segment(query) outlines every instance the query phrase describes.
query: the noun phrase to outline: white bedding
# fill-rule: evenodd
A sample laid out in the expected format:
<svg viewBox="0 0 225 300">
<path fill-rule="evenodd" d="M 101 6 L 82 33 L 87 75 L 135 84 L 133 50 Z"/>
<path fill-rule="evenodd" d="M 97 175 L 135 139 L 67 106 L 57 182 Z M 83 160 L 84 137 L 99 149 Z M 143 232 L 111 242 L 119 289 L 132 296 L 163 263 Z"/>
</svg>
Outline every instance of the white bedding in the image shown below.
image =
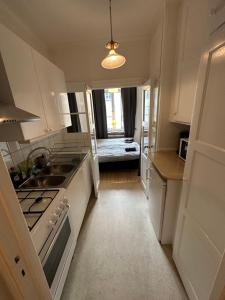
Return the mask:
<svg viewBox="0 0 225 300">
<path fill-rule="evenodd" d="M 122 161 L 139 159 L 140 152 L 140 148 L 139 144 L 135 142 L 129 143 L 125 143 L 125 138 L 116 138 L 112 139 L 98 139 L 97 141 L 98 157 L 100 163 L 105 162 L 109 162 Z M 126 153 L 125 148 L 131 148 L 135 147 L 136 151 L 127 152 Z"/>
</svg>

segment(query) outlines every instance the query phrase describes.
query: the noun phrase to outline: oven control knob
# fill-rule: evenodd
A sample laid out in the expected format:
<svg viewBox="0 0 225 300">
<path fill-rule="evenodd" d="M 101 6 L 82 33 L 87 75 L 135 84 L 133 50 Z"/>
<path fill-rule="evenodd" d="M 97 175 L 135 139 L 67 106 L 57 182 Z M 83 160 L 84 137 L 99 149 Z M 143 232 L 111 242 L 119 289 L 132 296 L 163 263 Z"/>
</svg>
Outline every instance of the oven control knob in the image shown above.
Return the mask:
<svg viewBox="0 0 225 300">
<path fill-rule="evenodd" d="M 65 205 L 63 201 L 62 200 L 59 206 L 61 210 L 65 209 Z"/>
<path fill-rule="evenodd" d="M 53 213 L 51 217 L 51 220 L 55 225 L 58 219 L 58 215 L 55 213 Z"/>
<path fill-rule="evenodd" d="M 62 211 L 62 208 L 60 206 L 56 208 L 55 213 L 58 217 L 61 213 Z"/>
<path fill-rule="evenodd" d="M 55 224 L 55 222 L 51 220 L 50 219 L 48 224 L 50 228 L 53 228 Z"/>
<path fill-rule="evenodd" d="M 69 204 L 69 202 L 68 198 L 64 198 L 63 201 L 64 204 L 67 205 Z"/>
</svg>

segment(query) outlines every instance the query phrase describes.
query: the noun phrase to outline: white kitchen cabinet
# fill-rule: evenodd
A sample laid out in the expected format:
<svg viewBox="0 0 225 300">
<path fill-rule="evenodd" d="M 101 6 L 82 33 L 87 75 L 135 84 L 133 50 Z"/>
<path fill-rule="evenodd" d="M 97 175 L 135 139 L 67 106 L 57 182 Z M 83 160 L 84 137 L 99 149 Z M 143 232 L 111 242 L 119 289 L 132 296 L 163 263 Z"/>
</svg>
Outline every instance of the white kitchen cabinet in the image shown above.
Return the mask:
<svg viewBox="0 0 225 300">
<path fill-rule="evenodd" d="M 18 130 L 18 139 L 28 140 L 34 138 L 44 135 L 47 127 L 43 107 L 42 100 L 38 84 L 35 70 L 32 55 L 32 51 L 31 47 L 13 33 L 0 24 L 0 49 L 2 58 L 7 75 L 9 83 L 13 96 L 14 102 L 17 107 L 41 117 L 39 121 L 20 124 Z M 7 136 L 7 131 L 4 132 Z"/>
<path fill-rule="evenodd" d="M 177 55 L 175 81 L 173 91 L 173 98 L 170 115 L 170 121 L 175 122 L 189 124 L 191 123 L 193 109 L 196 89 L 196 85 L 199 65 L 202 51 L 207 42 L 209 35 L 209 9 L 206 1 L 204 0 L 197 1 L 193 0 L 189 1 L 183 1 L 180 9 L 177 32 L 177 50 L 176 57 Z"/>
<path fill-rule="evenodd" d="M 79 234 L 80 230 L 84 217 L 89 200 L 92 188 L 91 168 L 90 161 L 90 153 L 86 158 L 83 162 L 80 168 L 74 176 L 72 180 L 67 188 L 65 193 L 65 197 L 69 200 L 70 208 L 71 222 L 73 226 L 75 237 L 75 241 Z"/>
<path fill-rule="evenodd" d="M 175 229 L 180 195 L 182 184 L 182 180 L 171 179 L 167 178 L 162 178 L 150 161 L 149 175 L 149 179 L 148 184 L 149 185 L 148 194 L 149 207 L 150 219 L 152 223 L 157 239 L 163 244 L 173 244 L 174 238 Z"/>
<path fill-rule="evenodd" d="M 2 100 L 10 102 L 14 101 L 15 106 L 40 117 L 39 121 L 8 125 L 1 126 L 0 138 L 4 141 L 4 137 L 8 140 L 31 140 L 61 129 L 71 125 L 71 118 L 69 114 L 69 106 L 65 81 L 64 74 L 60 69 L 32 48 L 21 39 L 1 24 L 0 27 L 0 50 L 2 59 L 11 91 L 13 96 Z M 3 85 L 1 89 L 6 88 Z"/>
<path fill-rule="evenodd" d="M 64 114 L 69 114 L 69 106 L 67 97 L 66 92 L 65 81 L 64 77 L 63 72 L 43 56 L 36 51 L 32 50 L 33 57 L 36 70 L 37 74 L 38 81 L 43 103 L 45 116 L 47 124 L 47 132 L 51 132 L 59 130 L 63 128 L 71 125 L 71 120 L 69 115 L 64 116 Z"/>
<path fill-rule="evenodd" d="M 68 101 L 67 90 L 65 79 L 64 72 L 56 66 L 52 64 L 53 69 L 54 73 L 54 80 L 53 82 L 55 87 L 55 91 L 57 99 L 58 106 L 61 122 L 62 127 L 67 127 L 71 126 L 71 121 L 70 110 Z"/>
</svg>

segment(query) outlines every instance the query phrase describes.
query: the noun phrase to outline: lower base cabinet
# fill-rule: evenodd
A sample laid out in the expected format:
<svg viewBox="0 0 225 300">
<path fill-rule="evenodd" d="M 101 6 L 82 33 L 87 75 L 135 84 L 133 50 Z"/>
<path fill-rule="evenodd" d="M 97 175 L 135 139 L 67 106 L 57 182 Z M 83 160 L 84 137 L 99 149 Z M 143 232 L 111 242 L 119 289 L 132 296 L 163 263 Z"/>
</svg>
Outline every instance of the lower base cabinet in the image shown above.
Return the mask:
<svg viewBox="0 0 225 300">
<path fill-rule="evenodd" d="M 67 188 L 65 194 L 65 198 L 69 199 L 70 208 L 71 224 L 74 230 L 75 240 L 76 241 L 79 234 L 84 217 L 92 190 L 92 181 L 91 168 L 90 153 L 83 162 L 81 166 L 75 175 Z"/>
<path fill-rule="evenodd" d="M 148 197 L 150 218 L 152 224 L 157 238 L 162 244 L 173 244 L 178 210 L 180 196 L 182 184 L 182 180 L 173 180 L 162 178 L 161 177 L 156 169 L 151 165 L 150 170 Z"/>
</svg>

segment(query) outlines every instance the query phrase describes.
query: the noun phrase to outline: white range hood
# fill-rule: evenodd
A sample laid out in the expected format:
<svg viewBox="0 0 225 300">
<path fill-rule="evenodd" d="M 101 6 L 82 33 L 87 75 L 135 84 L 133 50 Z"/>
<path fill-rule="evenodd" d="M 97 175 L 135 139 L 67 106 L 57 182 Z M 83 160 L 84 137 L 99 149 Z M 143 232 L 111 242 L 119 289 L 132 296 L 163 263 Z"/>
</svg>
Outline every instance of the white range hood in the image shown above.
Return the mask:
<svg viewBox="0 0 225 300">
<path fill-rule="evenodd" d="M 29 112 L 23 110 L 17 107 L 16 106 L 7 76 L 3 61 L 1 55 L 0 56 L 0 125 L 3 124 L 13 124 L 23 122 L 32 122 L 40 119 L 39 117 Z"/>
</svg>

